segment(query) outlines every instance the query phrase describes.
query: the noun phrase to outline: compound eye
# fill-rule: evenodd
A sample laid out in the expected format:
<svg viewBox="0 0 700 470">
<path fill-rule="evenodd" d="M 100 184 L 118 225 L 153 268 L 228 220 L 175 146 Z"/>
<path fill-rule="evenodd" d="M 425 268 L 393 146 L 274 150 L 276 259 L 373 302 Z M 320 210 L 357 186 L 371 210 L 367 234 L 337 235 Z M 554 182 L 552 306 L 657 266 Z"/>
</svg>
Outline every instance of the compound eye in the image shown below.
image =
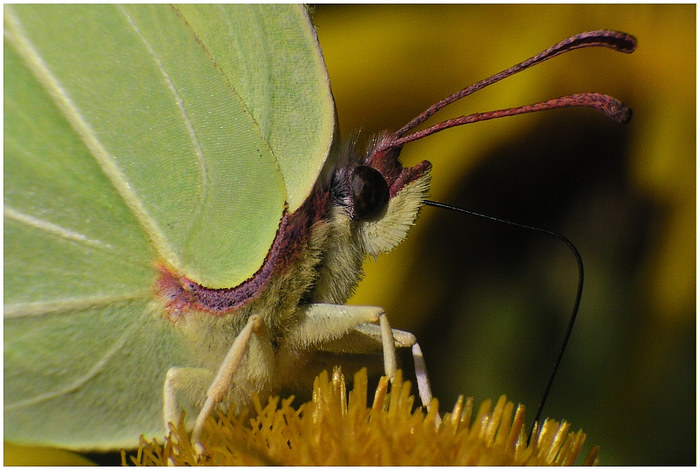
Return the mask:
<svg viewBox="0 0 700 470">
<path fill-rule="evenodd" d="M 358 166 L 353 171 L 350 180 L 350 186 L 352 191 L 354 212 L 353 219 L 359 221 L 371 220 L 380 214 L 387 206 L 389 199 L 389 188 L 384 178 L 379 171 L 367 166 Z"/>
</svg>

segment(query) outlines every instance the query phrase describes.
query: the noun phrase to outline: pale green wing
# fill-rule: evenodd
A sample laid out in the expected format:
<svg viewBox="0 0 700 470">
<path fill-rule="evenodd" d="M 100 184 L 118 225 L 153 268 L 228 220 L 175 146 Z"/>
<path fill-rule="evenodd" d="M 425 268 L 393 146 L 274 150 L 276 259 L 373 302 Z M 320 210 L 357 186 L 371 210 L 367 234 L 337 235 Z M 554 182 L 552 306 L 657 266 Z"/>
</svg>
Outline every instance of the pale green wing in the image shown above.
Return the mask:
<svg viewBox="0 0 700 470">
<path fill-rule="evenodd" d="M 270 86 L 248 91 L 228 75 L 234 71 L 226 63 L 255 55 L 261 63 L 267 59 L 239 44 L 222 54 L 222 44 L 236 43 L 236 31 L 229 28 L 209 37 L 207 21 L 191 22 L 176 8 L 165 6 L 36 6 L 5 6 L 5 157 L 4 161 L 5 251 L 5 439 L 81 448 L 132 445 L 138 433 L 161 434 L 162 381 L 169 366 L 187 366 L 188 350 L 172 324 L 163 319 L 154 295 L 154 263 L 160 261 L 211 287 L 234 286 L 255 274 L 267 254 L 283 212 L 288 190 L 279 155 L 289 155 L 283 139 L 271 139 L 276 125 L 258 123 L 278 113 L 284 115 L 281 126 L 289 126 L 289 103 L 272 103 L 272 109 L 256 117 L 249 107 L 262 100 L 248 95 L 270 92 Z M 204 14 L 201 18 L 232 17 L 245 24 L 260 24 L 259 15 L 266 15 L 266 28 L 284 30 L 314 63 L 323 63 L 308 20 L 300 6 L 250 8 L 239 5 Z M 334 115 L 324 99 L 313 99 L 315 89 L 330 97 L 325 72 L 299 91 L 287 86 L 284 96 L 302 103 L 329 129 L 326 136 L 318 136 L 319 126 L 307 130 L 308 155 L 316 158 L 327 150 Z M 276 73 L 291 76 L 308 72 L 302 58 Z"/>
<path fill-rule="evenodd" d="M 304 6 L 290 9 L 289 5 L 267 5 L 248 5 L 252 13 L 247 16 L 226 14 L 227 6 L 203 7 L 199 5 L 189 5 L 178 7 L 188 23 L 201 33 L 199 38 L 217 59 L 218 64 L 241 96 L 277 160 L 286 185 L 290 212 L 295 211 L 307 198 L 327 157 L 331 144 L 335 120 L 333 99 L 330 90 L 326 68 L 321 54 L 309 45 L 317 44 L 316 34 Z M 234 53 L 237 50 L 253 51 L 247 54 Z M 220 41 L 220 37 L 229 37 L 230 41 Z"/>
</svg>

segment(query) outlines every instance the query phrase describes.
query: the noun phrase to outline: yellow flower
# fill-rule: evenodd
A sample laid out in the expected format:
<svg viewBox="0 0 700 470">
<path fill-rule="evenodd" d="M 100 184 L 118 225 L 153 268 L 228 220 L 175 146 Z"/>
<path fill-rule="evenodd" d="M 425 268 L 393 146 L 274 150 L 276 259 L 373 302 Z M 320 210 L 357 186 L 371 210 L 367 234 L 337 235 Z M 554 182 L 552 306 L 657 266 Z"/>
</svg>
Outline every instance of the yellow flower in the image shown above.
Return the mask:
<svg viewBox="0 0 700 470">
<path fill-rule="evenodd" d="M 367 374 L 365 368 L 355 374 L 353 390 L 347 395 L 344 376 L 337 368 L 330 379 L 324 371 L 315 380 L 312 400 L 296 409 L 291 406 L 292 399 L 270 398 L 265 408 L 255 399 L 255 417 L 230 412 L 207 423 L 202 452 L 198 453 L 191 444 L 182 419 L 162 445 L 156 441 L 148 442 L 142 438 L 137 455 L 130 458 L 131 462 L 143 465 L 248 465 L 265 464 L 300 465 L 570 465 L 575 463 L 581 452 L 586 436 L 582 431 L 569 432 L 570 424 L 546 419 L 529 444 L 524 426 L 524 406 L 516 407 L 502 395 L 494 407 L 486 400 L 474 414 L 472 399 L 459 398 L 452 411 L 439 418 L 437 399 L 433 400 L 427 410 L 413 407 L 414 398 L 410 394 L 410 383 L 402 380 L 399 370 L 389 390 L 389 380 L 385 377 L 380 380 L 371 407 L 367 407 Z M 597 464 L 597 446 L 590 451 L 585 464 Z"/>
</svg>

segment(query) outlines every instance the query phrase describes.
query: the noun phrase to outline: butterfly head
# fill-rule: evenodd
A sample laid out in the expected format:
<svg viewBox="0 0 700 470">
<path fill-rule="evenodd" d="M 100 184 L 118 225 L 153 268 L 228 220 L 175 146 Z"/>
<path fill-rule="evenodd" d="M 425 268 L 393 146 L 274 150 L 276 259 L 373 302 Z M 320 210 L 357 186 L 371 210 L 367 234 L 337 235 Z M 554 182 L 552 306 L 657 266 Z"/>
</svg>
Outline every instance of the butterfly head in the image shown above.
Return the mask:
<svg viewBox="0 0 700 470">
<path fill-rule="evenodd" d="M 427 161 L 423 161 L 412 167 L 404 167 L 399 160 L 400 147 L 386 147 L 387 140 L 392 138 L 390 133 L 382 133 L 371 140 L 365 152 L 358 152 L 356 148 L 356 139 L 352 139 L 341 152 L 330 178 L 331 194 L 335 205 L 341 208 L 352 226 L 355 238 L 364 252 L 373 256 L 389 251 L 403 240 L 416 219 L 420 208 L 429 191 L 431 163 Z"/>
</svg>

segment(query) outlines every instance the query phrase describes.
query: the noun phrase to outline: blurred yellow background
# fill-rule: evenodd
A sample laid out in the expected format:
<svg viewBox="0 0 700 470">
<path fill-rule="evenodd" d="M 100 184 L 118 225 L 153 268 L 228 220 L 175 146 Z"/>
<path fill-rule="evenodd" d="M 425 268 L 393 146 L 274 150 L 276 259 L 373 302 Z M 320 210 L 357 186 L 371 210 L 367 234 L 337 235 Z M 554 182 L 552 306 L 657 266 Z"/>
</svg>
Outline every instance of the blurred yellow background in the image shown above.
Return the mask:
<svg viewBox="0 0 700 470">
<path fill-rule="evenodd" d="M 580 316 L 544 414 L 566 419 L 589 434 L 589 443 L 602 445 L 601 464 L 693 464 L 695 460 L 695 5 L 451 6 L 317 6 L 314 17 L 329 71 L 343 135 L 360 128 L 370 134 L 382 129 L 396 129 L 443 96 L 510 66 L 575 33 L 595 29 L 617 29 L 636 35 L 639 49 L 630 56 L 599 48 L 575 51 L 518 74 L 439 113 L 439 118 L 524 104 L 581 91 L 599 91 L 620 98 L 635 110 L 631 124 L 619 125 L 590 110 L 560 110 L 487 122 L 447 131 L 405 147 L 401 159 L 410 165 L 426 158 L 434 164 L 432 199 L 564 233 L 577 245 L 585 261 L 586 280 Z M 416 332 L 426 357 L 435 395 L 448 407 L 461 392 L 483 400 L 503 394 L 528 405 L 532 417 L 559 346 L 575 295 L 576 269 L 572 255 L 556 239 L 426 207 L 407 241 L 392 253 L 367 264 L 368 275 L 351 303 L 384 306 L 394 327 Z"/>
<path fill-rule="evenodd" d="M 548 416 L 566 419 L 589 434 L 589 445 L 600 444 L 602 464 L 695 464 L 695 213 L 695 5 L 335 6 L 317 6 L 314 18 L 327 62 L 343 135 L 362 128 L 367 134 L 398 127 L 448 94 L 524 59 L 570 35 L 590 29 L 618 29 L 636 35 L 640 45 L 632 56 L 603 49 L 579 50 L 527 70 L 442 111 L 437 119 L 523 104 L 581 91 L 597 91 L 617 96 L 635 109 L 631 124 L 619 125 L 590 110 L 561 110 L 482 123 L 441 133 L 405 147 L 401 158 L 409 165 L 428 158 L 434 164 L 432 199 L 564 233 L 576 244 L 585 259 L 586 281 L 582 306 L 570 345 L 544 412 Z M 425 207 L 413 232 L 395 251 L 367 264 L 367 276 L 352 303 L 384 306 L 394 327 L 415 332 L 424 350 L 435 393 L 445 406 L 451 406 L 460 392 L 481 400 L 506 393 L 510 399 L 527 404 L 531 420 L 560 343 L 575 293 L 576 270 L 572 255 L 558 242 L 537 234 Z M 51 462 L 66 462 L 62 456 L 50 455 Z"/>
</svg>

